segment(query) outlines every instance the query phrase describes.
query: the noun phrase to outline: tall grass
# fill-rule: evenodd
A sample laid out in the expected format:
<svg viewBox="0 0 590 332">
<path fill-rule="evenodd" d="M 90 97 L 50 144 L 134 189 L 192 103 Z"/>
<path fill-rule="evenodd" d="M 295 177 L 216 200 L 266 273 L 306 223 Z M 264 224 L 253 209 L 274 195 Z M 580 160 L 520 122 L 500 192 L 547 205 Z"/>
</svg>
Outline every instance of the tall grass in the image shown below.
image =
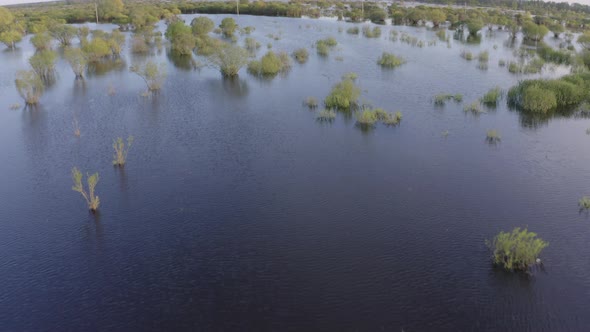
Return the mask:
<svg viewBox="0 0 590 332">
<path fill-rule="evenodd" d="M 82 183 L 83 175 L 76 166 L 72 170 L 72 177 L 74 184 L 72 190 L 78 192 L 82 195 L 91 211 L 94 212 L 97 210 L 100 204 L 100 199 L 95 193 L 95 189 L 99 179 L 98 173 L 94 173 L 93 175 L 89 175 L 87 180 L 88 186 L 88 190 L 87 192 Z"/>
</svg>

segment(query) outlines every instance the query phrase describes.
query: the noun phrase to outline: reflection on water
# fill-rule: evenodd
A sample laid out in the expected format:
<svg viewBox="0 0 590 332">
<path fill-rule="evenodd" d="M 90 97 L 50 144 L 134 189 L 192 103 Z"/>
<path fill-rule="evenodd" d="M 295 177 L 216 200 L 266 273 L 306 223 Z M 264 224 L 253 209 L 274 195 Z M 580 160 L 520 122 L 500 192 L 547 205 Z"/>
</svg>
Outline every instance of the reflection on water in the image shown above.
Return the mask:
<svg viewBox="0 0 590 332">
<path fill-rule="evenodd" d="M 88 64 L 87 73 L 87 77 L 90 78 L 99 76 L 103 76 L 111 72 L 120 72 L 126 70 L 127 66 L 123 58 L 119 57 L 115 57 L 117 58 L 113 58 L 91 63 Z"/>
</svg>

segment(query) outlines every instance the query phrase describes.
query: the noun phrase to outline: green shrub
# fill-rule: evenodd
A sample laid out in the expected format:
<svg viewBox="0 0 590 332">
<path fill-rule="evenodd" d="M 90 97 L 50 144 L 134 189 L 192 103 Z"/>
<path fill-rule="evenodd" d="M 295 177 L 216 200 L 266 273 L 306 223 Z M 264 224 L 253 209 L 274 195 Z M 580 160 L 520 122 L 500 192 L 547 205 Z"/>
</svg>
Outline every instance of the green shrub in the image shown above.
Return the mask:
<svg viewBox="0 0 590 332">
<path fill-rule="evenodd" d="M 304 104 L 306 106 L 311 110 L 317 108 L 318 106 L 318 100 L 314 97 L 309 97 L 305 99 Z"/>
<path fill-rule="evenodd" d="M 383 52 L 381 57 L 377 60 L 377 62 L 381 67 L 388 68 L 395 68 L 405 63 L 404 59 L 398 57 L 391 53 Z"/>
<path fill-rule="evenodd" d="M 502 67 L 506 66 L 506 64 L 505 60 L 501 60 L 503 59 L 499 60 L 498 64 L 501 68 Z"/>
<path fill-rule="evenodd" d="M 399 124 L 401 122 L 402 118 L 402 113 L 398 111 L 394 113 L 387 113 L 387 115 L 383 118 L 381 120 L 385 125 L 390 126 L 395 126 Z"/>
<path fill-rule="evenodd" d="M 493 130 L 488 130 L 486 134 L 486 141 L 489 143 L 496 143 L 500 142 L 501 138 L 501 137 L 497 131 L 498 130 Z"/>
<path fill-rule="evenodd" d="M 37 52 L 29 59 L 29 63 L 33 69 L 41 79 L 48 81 L 53 79 L 55 74 L 55 63 L 57 59 L 57 53 L 51 50 L 45 50 L 43 51 Z"/>
<path fill-rule="evenodd" d="M 356 26 L 354 27 L 349 28 L 345 31 L 349 34 L 354 34 L 358 35 L 360 31 L 360 29 Z"/>
<path fill-rule="evenodd" d="M 86 43 L 82 46 L 82 50 L 85 52 L 89 62 L 97 62 L 111 54 L 111 50 L 109 45 L 107 41 L 102 38 L 98 37 L 94 37 L 90 42 Z"/>
<path fill-rule="evenodd" d="M 209 60 L 214 66 L 218 68 L 223 77 L 230 77 L 237 76 L 240 69 L 248 64 L 248 51 L 236 45 L 224 44 L 217 48 L 209 58 Z"/>
<path fill-rule="evenodd" d="M 121 137 L 120 137 L 113 141 L 113 147 L 115 151 L 113 162 L 114 166 L 122 167 L 125 165 L 128 153 L 132 145 L 134 138 L 130 135 L 127 140 L 127 146 L 125 146 L 125 143 Z"/>
<path fill-rule="evenodd" d="M 377 26 L 373 27 L 373 29 L 372 29 L 368 26 L 364 26 L 362 29 L 363 35 L 367 38 L 379 38 L 381 35 L 381 28 Z"/>
<path fill-rule="evenodd" d="M 484 112 L 481 108 L 479 103 L 478 102 L 474 102 L 470 104 L 469 104 L 464 107 L 464 112 L 469 113 L 475 114 L 476 115 Z"/>
<path fill-rule="evenodd" d="M 483 51 L 478 54 L 478 60 L 481 62 L 487 62 L 489 59 L 489 52 L 487 51 Z"/>
<path fill-rule="evenodd" d="M 316 50 L 319 56 L 328 56 L 329 54 L 329 46 L 324 43 L 318 42 L 316 45 Z"/>
<path fill-rule="evenodd" d="M 219 26 L 220 29 L 224 36 L 224 37 L 229 38 L 233 37 L 235 32 L 238 27 L 234 19 L 229 17 L 227 17 L 222 20 L 220 25 Z"/>
<path fill-rule="evenodd" d="M 52 37 L 46 32 L 42 32 L 34 35 L 30 40 L 33 45 L 37 51 L 49 50 L 51 47 Z"/>
<path fill-rule="evenodd" d="M 317 114 L 316 120 L 322 122 L 332 122 L 336 117 L 336 113 L 334 110 L 324 109 Z"/>
<path fill-rule="evenodd" d="M 269 51 L 262 57 L 260 61 L 255 60 L 250 62 L 248 65 L 248 72 L 255 75 L 268 76 L 274 76 L 280 72 L 285 71 L 290 68 L 290 63 L 288 55 L 284 53 L 277 56 L 273 51 Z"/>
<path fill-rule="evenodd" d="M 523 91 L 522 100 L 522 106 L 525 111 L 537 113 L 546 113 L 553 109 L 557 106 L 557 101 L 555 95 L 552 91 L 534 85 L 529 87 L 528 87 Z"/>
<path fill-rule="evenodd" d="M 363 127 L 371 127 L 375 125 L 379 119 L 378 118 L 377 113 L 373 110 L 371 110 L 367 109 L 357 113 L 356 120 L 357 120 L 357 124 Z"/>
<path fill-rule="evenodd" d="M 509 72 L 512 73 L 520 73 L 522 70 L 521 66 L 518 64 L 514 62 L 510 62 L 508 68 Z"/>
<path fill-rule="evenodd" d="M 453 100 L 458 103 L 462 102 L 463 98 L 463 94 L 454 94 L 456 95 L 440 93 L 434 96 L 433 99 L 434 104 L 438 106 L 444 106 L 446 102 L 446 101 Z"/>
<path fill-rule="evenodd" d="M 442 29 L 436 32 L 436 36 L 442 41 L 445 41 L 446 39 L 446 30 Z"/>
<path fill-rule="evenodd" d="M 80 193 L 85 199 L 90 210 L 94 212 L 99 208 L 100 202 L 99 197 L 95 193 L 95 188 L 99 180 L 99 176 L 98 173 L 88 176 L 87 182 L 88 184 L 88 191 L 86 191 L 82 183 L 83 174 L 75 166 L 72 170 L 72 177 L 74 184 L 72 190 Z"/>
<path fill-rule="evenodd" d="M 202 36 L 207 34 L 211 32 L 214 28 L 214 22 L 210 19 L 206 17 L 202 16 L 200 16 L 192 20 L 191 25 L 191 30 L 194 35 L 198 36 Z"/>
<path fill-rule="evenodd" d="M 88 60 L 85 53 L 79 48 L 71 48 L 69 47 L 64 50 L 64 57 L 68 63 L 69 63 L 77 78 L 83 78 L 84 72 L 87 68 Z"/>
<path fill-rule="evenodd" d="M 481 102 L 489 106 L 495 106 L 498 102 L 502 95 L 502 91 L 500 87 L 496 86 L 488 91 L 481 99 Z"/>
<path fill-rule="evenodd" d="M 579 200 L 578 204 L 581 210 L 589 210 L 590 208 L 590 197 L 586 196 L 584 196 Z"/>
<path fill-rule="evenodd" d="M 295 60 L 299 63 L 302 64 L 308 61 L 309 54 L 306 48 L 299 48 L 294 51 L 292 55 Z"/>
<path fill-rule="evenodd" d="M 335 85 L 332 89 L 330 93 L 326 98 L 324 102 L 326 107 L 332 109 L 334 108 L 339 109 L 349 109 L 354 106 L 356 106 L 358 98 L 360 97 L 361 91 L 354 83 L 352 79 L 344 79 Z"/>
<path fill-rule="evenodd" d="M 453 97 L 454 101 L 459 103 L 462 102 L 463 99 L 463 95 L 461 94 L 457 94 L 453 95 Z"/>
<path fill-rule="evenodd" d="M 36 105 L 38 102 L 44 91 L 44 84 L 42 79 L 38 76 L 36 72 L 32 71 L 18 71 L 16 74 L 15 84 L 19 94 L 24 100 L 27 105 Z"/>
<path fill-rule="evenodd" d="M 536 233 L 530 232 L 526 229 L 515 228 L 511 233 L 505 232 L 501 232 L 491 241 L 486 241 L 486 243 L 493 252 L 493 263 L 511 271 L 526 271 L 537 262 L 539 256 L 543 249 L 547 247 L 548 243 L 537 237 Z"/>
<path fill-rule="evenodd" d="M 142 78 L 146 84 L 148 91 L 156 91 L 160 89 L 165 80 L 166 76 L 166 66 L 163 62 L 159 65 L 151 60 L 146 61 L 148 62 L 142 64 L 138 64 L 131 66 L 130 70 Z"/>
<path fill-rule="evenodd" d="M 463 50 L 460 55 L 461 55 L 461 57 L 469 61 L 473 60 L 474 56 L 472 52 L 471 51 Z"/>
<path fill-rule="evenodd" d="M 248 51 L 253 52 L 260 48 L 261 46 L 261 44 L 254 39 L 250 37 L 246 37 L 244 41 L 244 46 Z"/>
</svg>

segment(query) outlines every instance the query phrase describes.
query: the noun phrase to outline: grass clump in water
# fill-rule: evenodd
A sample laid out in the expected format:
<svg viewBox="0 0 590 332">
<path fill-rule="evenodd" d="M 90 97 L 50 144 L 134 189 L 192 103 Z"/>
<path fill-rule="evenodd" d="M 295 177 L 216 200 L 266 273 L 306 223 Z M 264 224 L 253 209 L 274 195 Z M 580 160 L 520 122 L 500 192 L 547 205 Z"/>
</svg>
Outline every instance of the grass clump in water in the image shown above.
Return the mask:
<svg viewBox="0 0 590 332">
<path fill-rule="evenodd" d="M 386 68 L 395 68 L 405 63 L 405 60 L 401 58 L 394 55 L 394 54 L 386 52 L 383 52 L 381 57 L 377 60 L 377 62 L 381 67 Z"/>
<path fill-rule="evenodd" d="M 292 55 L 295 60 L 299 63 L 302 64 L 308 61 L 309 54 L 306 48 L 299 48 L 299 49 L 295 50 Z"/>
<path fill-rule="evenodd" d="M 511 233 L 507 232 L 501 232 L 491 241 L 486 241 L 487 246 L 493 251 L 493 263 L 509 271 L 527 271 L 540 260 L 538 258 L 543 249 L 547 247 L 548 243 L 537 237 L 537 233 L 530 232 L 526 229 L 521 229 L 517 227 Z"/>
<path fill-rule="evenodd" d="M 358 35 L 360 31 L 360 30 L 357 26 L 349 28 L 345 31 L 349 34 L 354 34 Z"/>
<path fill-rule="evenodd" d="M 474 56 L 472 52 L 471 51 L 463 50 L 460 55 L 461 55 L 461 57 L 469 61 L 473 60 Z"/>
<path fill-rule="evenodd" d="M 332 89 L 329 95 L 326 97 L 324 102 L 326 107 L 330 109 L 339 109 L 344 110 L 349 109 L 357 105 L 357 101 L 360 96 L 361 92 L 360 88 L 357 87 L 352 79 L 348 78 L 344 78 L 341 82 L 337 83 Z"/>
<path fill-rule="evenodd" d="M 99 208 L 100 202 L 99 197 L 95 193 L 95 188 L 99 180 L 99 176 L 98 173 L 88 176 L 87 182 L 88 184 L 88 191 L 86 191 L 82 183 L 83 175 L 76 166 L 72 170 L 72 176 L 74 184 L 72 190 L 79 192 L 83 196 L 87 203 L 90 210 L 94 212 Z"/>
<path fill-rule="evenodd" d="M 506 65 L 506 64 L 505 60 L 500 59 L 498 63 L 499 67 L 505 67 Z"/>
<path fill-rule="evenodd" d="M 125 165 L 128 153 L 132 145 L 134 138 L 130 135 L 127 140 L 127 146 L 121 137 L 117 138 L 113 143 L 113 147 L 115 151 L 113 162 L 114 166 L 122 167 Z"/>
<path fill-rule="evenodd" d="M 501 137 L 497 130 L 491 129 L 493 130 L 488 130 L 486 133 L 486 141 L 489 143 L 493 144 L 498 143 L 501 141 Z"/>
<path fill-rule="evenodd" d="M 328 56 L 331 49 L 337 45 L 337 41 L 332 37 L 316 41 L 316 50 L 319 55 L 324 56 Z"/>
<path fill-rule="evenodd" d="M 490 90 L 481 98 L 481 102 L 486 105 L 489 106 L 496 106 L 498 102 L 502 95 L 502 91 L 500 87 L 496 86 Z"/>
<path fill-rule="evenodd" d="M 480 52 L 478 55 L 478 60 L 481 62 L 487 62 L 489 59 L 489 53 L 486 49 L 486 51 Z"/>
<path fill-rule="evenodd" d="M 311 111 L 312 110 L 318 107 L 318 100 L 314 97 L 309 97 L 304 100 L 304 105 L 308 107 Z"/>
<path fill-rule="evenodd" d="M 45 89 L 43 81 L 36 72 L 32 71 L 18 71 L 16 74 L 15 84 L 19 94 L 24 100 L 27 105 L 36 105 L 39 101 Z"/>
<path fill-rule="evenodd" d="M 458 103 L 462 102 L 463 98 L 463 94 L 454 94 L 456 95 L 450 94 L 446 94 L 442 93 L 434 96 L 433 99 L 434 104 L 438 106 L 443 106 L 445 105 L 447 101 L 453 100 Z"/>
<path fill-rule="evenodd" d="M 584 196 L 579 200 L 578 204 L 580 208 L 580 210 L 589 210 L 590 208 L 590 197 L 586 196 Z"/>
<path fill-rule="evenodd" d="M 467 113 L 471 113 L 477 115 L 485 112 L 481 109 L 480 104 L 479 102 L 472 102 L 472 103 L 465 106 L 464 108 L 464 112 Z"/>
<path fill-rule="evenodd" d="M 372 109 L 364 109 L 356 114 L 357 121 L 357 125 L 363 128 L 370 128 L 374 126 L 377 122 L 381 122 L 388 126 L 396 126 L 401 122 L 402 118 L 402 113 L 400 112 L 390 113 L 380 108 Z"/>
<path fill-rule="evenodd" d="M 377 38 L 381 36 L 381 28 L 376 26 L 372 29 L 368 26 L 364 26 L 362 29 L 363 35 L 367 38 Z"/>
<path fill-rule="evenodd" d="M 316 120 L 320 122 L 331 122 L 335 120 L 336 116 L 336 112 L 333 110 L 324 109 L 317 114 Z"/>
</svg>

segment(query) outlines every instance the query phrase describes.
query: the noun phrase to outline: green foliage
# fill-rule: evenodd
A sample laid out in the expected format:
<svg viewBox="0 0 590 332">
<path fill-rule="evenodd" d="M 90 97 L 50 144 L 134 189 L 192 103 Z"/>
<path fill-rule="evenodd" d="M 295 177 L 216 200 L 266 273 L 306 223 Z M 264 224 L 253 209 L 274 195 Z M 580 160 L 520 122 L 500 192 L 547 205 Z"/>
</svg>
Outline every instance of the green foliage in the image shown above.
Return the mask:
<svg viewBox="0 0 590 332">
<path fill-rule="evenodd" d="M 344 110 L 349 109 L 354 106 L 356 106 L 358 98 L 360 97 L 361 91 L 354 83 L 352 79 L 345 79 L 333 86 L 333 87 L 330 93 L 325 99 L 324 103 L 327 108 L 343 109 Z"/>
<path fill-rule="evenodd" d="M 577 42 L 581 45 L 587 50 L 590 50 L 590 32 L 586 32 L 578 36 Z"/>
<path fill-rule="evenodd" d="M 80 193 L 85 199 L 90 210 L 94 212 L 99 208 L 100 202 L 99 197 L 95 193 L 95 189 L 99 179 L 98 173 L 94 173 L 93 175 L 89 175 L 87 180 L 88 186 L 88 191 L 86 191 L 82 183 L 83 175 L 76 166 L 72 170 L 72 177 L 74 184 L 72 190 Z"/>
<path fill-rule="evenodd" d="M 438 27 L 441 23 L 445 22 L 447 18 L 447 14 L 442 10 L 438 9 L 434 8 L 436 9 L 431 9 L 428 14 L 428 19 L 432 22 L 434 27 Z M 438 32 L 437 35 L 438 37 Z"/>
<path fill-rule="evenodd" d="M 441 93 L 443 94 L 438 94 L 433 97 L 433 101 L 435 105 L 440 106 L 444 106 L 447 101 L 453 100 L 458 103 L 459 103 L 463 100 L 463 96 L 460 94 L 454 94 L 456 95 L 451 94 L 447 94 Z"/>
<path fill-rule="evenodd" d="M 590 197 L 586 196 L 584 196 L 579 200 L 578 204 L 581 210 L 589 210 L 590 208 Z"/>
<path fill-rule="evenodd" d="M 483 51 L 478 54 L 478 60 L 481 62 L 487 62 L 489 59 L 489 53 L 486 49 L 486 51 Z"/>
<path fill-rule="evenodd" d="M 83 45 L 82 49 L 86 55 L 89 62 L 97 62 L 106 57 L 111 55 L 111 48 L 106 40 L 100 37 L 94 37 L 91 41 Z"/>
<path fill-rule="evenodd" d="M 68 63 L 69 63 L 77 78 L 83 78 L 84 71 L 87 69 L 88 59 L 85 53 L 79 48 L 71 48 L 69 47 L 64 50 L 64 57 Z"/>
<path fill-rule="evenodd" d="M 224 18 L 219 26 L 223 34 L 226 38 L 232 38 L 235 32 L 238 27 L 234 19 L 229 17 L 225 18 Z"/>
<path fill-rule="evenodd" d="M 156 91 L 160 89 L 165 80 L 167 74 L 166 71 L 166 65 L 163 63 L 157 64 L 151 60 L 149 60 L 142 64 L 138 64 L 131 66 L 130 70 L 142 78 L 146 84 L 148 91 Z"/>
<path fill-rule="evenodd" d="M 305 99 L 304 104 L 306 106 L 311 110 L 317 108 L 318 106 L 318 100 L 314 97 L 309 97 Z"/>
<path fill-rule="evenodd" d="M 51 44 L 52 40 L 51 36 L 46 32 L 42 32 L 35 34 L 30 40 L 33 45 L 37 51 L 41 51 L 48 50 L 51 48 Z"/>
<path fill-rule="evenodd" d="M 303 64 L 303 63 L 307 62 L 309 55 L 309 54 L 306 48 L 299 48 L 294 51 L 292 55 L 295 60 L 299 63 Z"/>
<path fill-rule="evenodd" d="M 238 46 L 225 43 L 216 48 L 209 58 L 209 60 L 214 66 L 218 68 L 223 77 L 230 77 L 237 76 L 240 69 L 248 63 L 248 51 Z"/>
<path fill-rule="evenodd" d="M 446 30 L 441 29 L 436 32 L 436 36 L 442 41 L 445 41 L 447 37 L 446 36 Z"/>
<path fill-rule="evenodd" d="M 99 18 L 103 21 L 110 21 L 123 15 L 124 7 L 122 0 L 98 0 L 98 14 Z"/>
<path fill-rule="evenodd" d="M 354 34 L 358 35 L 360 33 L 360 29 L 356 26 L 349 28 L 345 31 L 349 34 Z"/>
<path fill-rule="evenodd" d="M 491 241 L 486 241 L 486 243 L 493 252 L 493 263 L 511 271 L 527 271 L 536 261 L 543 249 L 547 247 L 548 243 L 537 237 L 536 233 L 530 232 L 526 229 L 521 229 L 517 227 L 511 233 L 505 232 L 501 232 Z"/>
<path fill-rule="evenodd" d="M 250 37 L 246 37 L 244 41 L 244 47 L 250 52 L 254 52 L 261 47 L 261 44 L 254 39 Z"/>
<path fill-rule="evenodd" d="M 472 52 L 471 51 L 463 50 L 460 55 L 461 55 L 461 57 L 469 61 L 473 60 L 474 56 Z"/>
<path fill-rule="evenodd" d="M 390 126 L 395 126 L 399 124 L 401 122 L 402 118 L 402 113 L 398 111 L 394 113 L 389 113 L 385 116 L 380 119 L 385 125 Z"/>
<path fill-rule="evenodd" d="M 501 138 L 497 130 L 491 129 L 493 130 L 488 130 L 486 134 L 486 142 L 494 144 L 500 142 Z"/>
<path fill-rule="evenodd" d="M 379 38 L 381 35 L 381 28 L 377 26 L 373 27 L 373 29 L 372 29 L 368 26 L 363 26 L 362 30 L 363 34 L 366 38 Z"/>
<path fill-rule="evenodd" d="M 401 122 L 402 118 L 402 113 L 398 111 L 399 112 L 393 113 L 389 113 L 382 109 L 381 108 L 371 109 L 366 108 L 356 114 L 357 124 L 358 125 L 364 128 L 368 128 L 373 127 L 376 123 L 380 121 L 384 124 L 388 126 L 396 126 Z"/>
<path fill-rule="evenodd" d="M 375 125 L 379 119 L 378 118 L 377 113 L 373 110 L 367 109 L 360 112 L 358 112 L 356 118 L 357 124 L 363 127 L 371 127 Z"/>
<path fill-rule="evenodd" d="M 486 105 L 491 106 L 496 106 L 498 102 L 502 95 L 502 91 L 500 87 L 496 86 L 488 91 L 481 99 L 481 102 Z"/>
<path fill-rule="evenodd" d="M 529 21 L 522 25 L 522 31 L 525 39 L 533 41 L 539 41 L 543 39 L 543 37 L 550 31 L 543 25 L 539 25 Z"/>
<path fill-rule="evenodd" d="M 179 20 L 168 25 L 165 35 L 168 40 L 172 43 L 172 51 L 179 55 L 188 55 L 192 54 L 193 50 L 196 46 L 196 40 L 190 27 L 186 25 L 183 21 Z"/>
<path fill-rule="evenodd" d="M 526 111 L 537 113 L 546 113 L 553 109 L 557 106 L 557 102 L 555 94 L 551 91 L 536 85 L 532 85 L 524 89 L 522 96 L 522 108 Z"/>
<path fill-rule="evenodd" d="M 255 75 L 266 76 L 274 76 L 280 72 L 284 72 L 290 68 L 290 61 L 288 55 L 282 53 L 278 55 L 271 51 L 268 51 L 261 59 L 260 61 L 255 60 L 250 62 L 248 65 L 248 72 Z"/>
<path fill-rule="evenodd" d="M 479 31 L 483 28 L 484 24 L 482 20 L 478 18 L 474 19 L 471 19 L 466 22 L 467 27 L 469 31 L 469 34 L 473 36 L 476 36 Z"/>
<path fill-rule="evenodd" d="M 388 68 L 395 68 L 405 63 L 404 59 L 398 57 L 391 53 L 383 52 L 381 56 L 377 61 L 377 62 L 381 67 Z"/>
<path fill-rule="evenodd" d="M 125 143 L 121 137 L 120 137 L 113 141 L 113 147 L 115 151 L 113 162 L 114 166 L 122 167 L 125 165 L 128 153 L 131 147 L 134 140 L 133 136 L 129 136 L 127 140 L 127 146 Z"/>
<path fill-rule="evenodd" d="M 64 24 L 57 24 L 49 28 L 49 32 L 53 38 L 57 40 L 63 47 L 71 45 L 71 41 L 77 34 L 77 29 L 72 26 Z"/>
<path fill-rule="evenodd" d="M 470 113 L 476 115 L 483 113 L 485 112 L 481 109 L 479 102 L 474 102 L 465 106 L 464 107 L 464 112 L 466 113 Z"/>
<path fill-rule="evenodd" d="M 191 23 L 192 33 L 197 36 L 201 36 L 206 35 L 211 32 L 214 28 L 214 22 L 210 19 L 208 17 L 200 16 L 194 19 L 193 19 Z"/>
<path fill-rule="evenodd" d="M 11 48 L 15 48 L 16 44 L 17 43 L 21 41 L 23 36 L 22 32 L 19 31 L 15 29 L 11 29 L 9 30 L 0 32 L 0 42 L 4 43 L 7 47 Z"/>
<path fill-rule="evenodd" d="M 32 71 L 18 71 L 16 74 L 15 84 L 19 94 L 24 100 L 27 105 L 36 105 L 38 102 L 44 91 L 44 84 L 42 79 L 38 76 L 36 72 Z"/>
<path fill-rule="evenodd" d="M 541 59 L 548 62 L 552 62 L 558 64 L 562 64 L 569 65 L 572 61 L 572 57 L 570 53 L 566 51 L 559 50 L 555 50 L 549 46 L 544 43 L 540 43 L 537 48 L 537 53 Z"/>
<path fill-rule="evenodd" d="M 330 122 L 334 121 L 336 117 L 336 113 L 334 110 L 324 109 L 317 114 L 316 120 L 322 122 Z"/>
<path fill-rule="evenodd" d="M 29 63 L 33 69 L 42 80 L 48 81 L 52 80 L 55 76 L 55 63 L 57 59 L 57 53 L 51 50 L 47 50 L 43 51 L 37 52 L 29 58 Z"/>
<path fill-rule="evenodd" d="M 387 17 L 387 15 L 386 11 L 381 8 L 375 7 L 369 13 L 369 19 L 374 23 L 380 24 L 384 24 Z"/>
</svg>

